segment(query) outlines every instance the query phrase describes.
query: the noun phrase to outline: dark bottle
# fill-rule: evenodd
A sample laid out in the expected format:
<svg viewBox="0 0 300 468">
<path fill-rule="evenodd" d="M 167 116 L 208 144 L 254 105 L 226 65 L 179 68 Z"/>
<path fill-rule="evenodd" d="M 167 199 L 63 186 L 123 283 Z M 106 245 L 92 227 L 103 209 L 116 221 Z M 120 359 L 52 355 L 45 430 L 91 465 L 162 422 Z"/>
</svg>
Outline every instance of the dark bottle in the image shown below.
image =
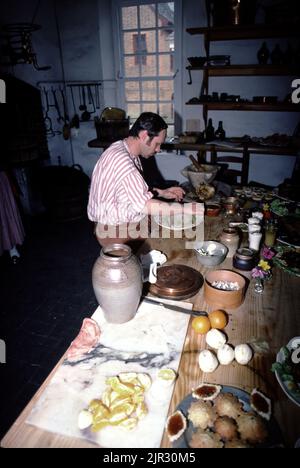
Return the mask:
<svg viewBox="0 0 300 468">
<path fill-rule="evenodd" d="M 220 140 L 224 140 L 226 136 L 225 130 L 223 128 L 223 123 L 224 122 L 220 121 L 219 122 L 218 128 L 215 133 L 215 138 Z"/>
<path fill-rule="evenodd" d="M 259 64 L 263 65 L 267 64 L 270 54 L 269 50 L 265 41 L 263 43 L 260 49 L 258 50 L 257 55 L 258 60 Z"/>
<path fill-rule="evenodd" d="M 297 68 L 298 69 L 300 61 L 300 43 L 294 52 L 293 62 L 294 64 Z"/>
<path fill-rule="evenodd" d="M 214 140 L 215 136 L 215 131 L 212 123 L 212 119 L 211 118 L 208 120 L 208 124 L 206 128 L 206 141 L 210 141 Z"/>
<path fill-rule="evenodd" d="M 277 44 L 271 53 L 271 61 L 273 65 L 281 65 L 283 62 L 284 57 L 283 53 L 280 48 L 279 44 Z"/>
<path fill-rule="evenodd" d="M 293 48 L 289 42 L 287 46 L 287 47 L 284 53 L 283 54 L 283 61 L 285 65 L 290 66 L 294 65 L 294 52 Z"/>
</svg>

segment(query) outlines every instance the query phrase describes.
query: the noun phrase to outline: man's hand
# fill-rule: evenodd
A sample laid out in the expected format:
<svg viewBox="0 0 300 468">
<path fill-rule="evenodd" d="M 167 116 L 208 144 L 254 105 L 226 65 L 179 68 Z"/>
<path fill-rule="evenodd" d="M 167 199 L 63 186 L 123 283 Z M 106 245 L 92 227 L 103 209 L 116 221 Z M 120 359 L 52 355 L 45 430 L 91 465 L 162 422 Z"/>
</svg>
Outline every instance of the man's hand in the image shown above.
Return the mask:
<svg viewBox="0 0 300 468">
<path fill-rule="evenodd" d="M 160 189 L 156 188 L 152 189 L 155 190 L 157 192 L 158 196 L 167 199 L 172 199 L 177 201 L 181 201 L 183 198 L 185 194 L 184 190 L 180 187 L 172 187 L 165 189 Z"/>
</svg>

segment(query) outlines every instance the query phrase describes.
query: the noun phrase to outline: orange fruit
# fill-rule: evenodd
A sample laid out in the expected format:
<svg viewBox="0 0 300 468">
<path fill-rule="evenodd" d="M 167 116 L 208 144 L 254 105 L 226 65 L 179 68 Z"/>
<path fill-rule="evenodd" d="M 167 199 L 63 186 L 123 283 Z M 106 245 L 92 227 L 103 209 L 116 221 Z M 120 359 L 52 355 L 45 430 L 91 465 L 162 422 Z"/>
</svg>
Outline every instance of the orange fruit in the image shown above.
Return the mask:
<svg viewBox="0 0 300 468">
<path fill-rule="evenodd" d="M 210 322 L 212 328 L 217 329 L 221 329 L 225 328 L 228 322 L 228 318 L 226 313 L 221 310 L 215 310 L 209 314 L 209 318 Z"/>
<path fill-rule="evenodd" d="M 209 318 L 206 316 L 201 316 L 193 318 L 192 323 L 192 327 L 196 333 L 203 334 L 205 334 L 210 330 L 211 326 Z"/>
</svg>

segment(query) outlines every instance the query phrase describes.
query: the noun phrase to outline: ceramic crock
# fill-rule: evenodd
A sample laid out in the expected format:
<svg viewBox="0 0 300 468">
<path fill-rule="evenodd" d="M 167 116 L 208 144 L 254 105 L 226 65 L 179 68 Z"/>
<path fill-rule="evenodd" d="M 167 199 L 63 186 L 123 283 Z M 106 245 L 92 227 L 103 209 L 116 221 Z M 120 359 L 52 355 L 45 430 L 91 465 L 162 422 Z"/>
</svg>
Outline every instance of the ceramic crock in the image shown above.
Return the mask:
<svg viewBox="0 0 300 468">
<path fill-rule="evenodd" d="M 113 323 L 123 323 L 132 319 L 135 315 L 138 308 L 142 292 L 142 272 L 140 264 L 137 259 L 132 253 L 130 247 L 124 244 L 112 244 L 102 248 L 100 255 L 93 266 L 92 277 L 93 286 L 96 298 L 103 311 L 107 321 Z"/>
<path fill-rule="evenodd" d="M 248 271 L 252 270 L 255 266 L 256 262 L 256 256 L 254 251 L 250 249 L 246 248 L 241 248 L 236 251 L 236 252 L 233 258 L 233 264 L 234 268 L 241 270 Z"/>
</svg>

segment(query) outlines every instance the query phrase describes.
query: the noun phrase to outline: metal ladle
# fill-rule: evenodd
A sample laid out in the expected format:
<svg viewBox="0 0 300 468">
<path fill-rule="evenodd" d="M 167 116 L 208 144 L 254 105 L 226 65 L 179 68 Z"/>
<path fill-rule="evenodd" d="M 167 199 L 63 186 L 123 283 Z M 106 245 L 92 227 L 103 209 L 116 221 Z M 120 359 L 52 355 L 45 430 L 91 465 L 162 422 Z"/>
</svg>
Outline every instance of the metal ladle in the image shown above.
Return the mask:
<svg viewBox="0 0 300 468">
<path fill-rule="evenodd" d="M 82 121 L 89 121 L 91 116 L 90 112 L 87 111 L 86 101 L 85 96 L 85 87 L 83 86 L 82 88 L 83 104 L 82 108 L 84 108 L 84 110 L 81 116 Z"/>
</svg>

